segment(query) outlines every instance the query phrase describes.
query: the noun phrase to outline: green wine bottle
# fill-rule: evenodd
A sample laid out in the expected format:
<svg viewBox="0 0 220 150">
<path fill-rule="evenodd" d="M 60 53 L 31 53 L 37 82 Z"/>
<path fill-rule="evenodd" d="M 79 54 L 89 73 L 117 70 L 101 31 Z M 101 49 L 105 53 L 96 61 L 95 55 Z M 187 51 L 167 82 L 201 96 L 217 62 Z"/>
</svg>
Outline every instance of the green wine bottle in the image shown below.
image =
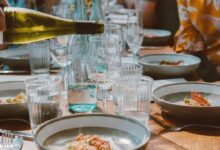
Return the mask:
<svg viewBox="0 0 220 150">
<path fill-rule="evenodd" d="M 14 44 L 24 44 L 52 38 L 56 37 L 56 36 L 72 34 L 98 34 L 103 33 L 104 29 L 104 25 L 102 22 L 82 21 L 74 21 L 57 17 L 36 11 L 28 9 L 23 8 L 5 7 L 4 10 L 5 15 L 6 19 L 6 30 L 3 34 L 3 43 Z"/>
</svg>

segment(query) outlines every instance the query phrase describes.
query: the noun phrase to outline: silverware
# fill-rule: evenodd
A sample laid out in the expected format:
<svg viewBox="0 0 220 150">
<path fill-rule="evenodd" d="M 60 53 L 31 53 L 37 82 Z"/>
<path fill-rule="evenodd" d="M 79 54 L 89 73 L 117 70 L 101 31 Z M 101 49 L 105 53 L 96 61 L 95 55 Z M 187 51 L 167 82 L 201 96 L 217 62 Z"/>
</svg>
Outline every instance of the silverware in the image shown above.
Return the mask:
<svg viewBox="0 0 220 150">
<path fill-rule="evenodd" d="M 188 128 L 203 128 L 214 129 L 218 129 L 219 131 L 220 127 L 220 126 L 211 125 L 207 124 L 188 124 L 176 126 L 171 126 L 167 125 L 155 117 L 151 115 L 150 114 L 150 118 L 162 127 L 167 130 L 173 132 L 178 132 L 184 130 Z"/>
<path fill-rule="evenodd" d="M 1 135 L 0 140 L 0 149 L 3 150 L 21 150 L 23 143 L 23 139 L 20 137 L 15 136 L 9 133 L 5 133 Z"/>
<path fill-rule="evenodd" d="M 33 138 L 34 140 L 33 134 L 25 132 L 19 131 L 14 131 L 8 130 L 0 129 L 0 134 L 13 134 L 11 135 L 21 137 L 26 140 L 33 141 Z"/>
<path fill-rule="evenodd" d="M 170 129 L 168 130 L 176 132 L 181 131 L 187 128 L 197 127 L 198 128 L 205 128 L 214 129 L 218 129 L 219 131 L 220 127 L 220 126 L 209 125 L 205 124 L 185 124 L 187 125 L 178 126 L 170 127 Z"/>
<path fill-rule="evenodd" d="M 30 74 L 30 71 L 28 70 L 0 70 L 0 74 Z M 58 69 L 52 69 L 51 68 L 50 73 L 58 73 L 61 71 Z"/>
</svg>

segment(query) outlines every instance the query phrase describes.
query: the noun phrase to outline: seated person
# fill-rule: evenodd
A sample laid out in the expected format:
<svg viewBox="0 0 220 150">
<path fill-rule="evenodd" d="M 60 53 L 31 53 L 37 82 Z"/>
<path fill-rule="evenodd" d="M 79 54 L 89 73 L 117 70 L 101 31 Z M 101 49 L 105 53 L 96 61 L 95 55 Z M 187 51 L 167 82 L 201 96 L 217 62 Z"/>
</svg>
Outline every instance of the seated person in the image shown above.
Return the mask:
<svg viewBox="0 0 220 150">
<path fill-rule="evenodd" d="M 144 27 L 147 28 L 152 28 L 163 29 L 171 31 L 172 35 L 172 36 L 169 43 L 168 44 L 172 45 L 173 43 L 173 37 L 179 27 L 179 20 L 178 16 L 177 5 L 176 0 L 142 0 L 141 3 L 142 4 L 138 7 L 142 7 L 144 19 Z M 136 0 L 119 0 L 120 3 L 123 4 L 123 2 L 127 4 L 125 5 L 129 8 L 134 8 L 135 4 L 138 1 Z"/>
<path fill-rule="evenodd" d="M 220 15 L 220 0 L 205 0 L 207 1 L 202 0 L 198 1 L 192 0 L 178 0 L 178 6 L 180 22 L 180 27 L 176 34 L 175 39 L 175 50 L 178 52 L 185 52 L 193 54 L 198 56 L 202 59 L 202 63 L 198 71 L 200 77 L 207 81 L 215 81 L 220 79 L 220 51 L 219 53 L 220 47 L 220 19 L 219 21 Z"/>
</svg>

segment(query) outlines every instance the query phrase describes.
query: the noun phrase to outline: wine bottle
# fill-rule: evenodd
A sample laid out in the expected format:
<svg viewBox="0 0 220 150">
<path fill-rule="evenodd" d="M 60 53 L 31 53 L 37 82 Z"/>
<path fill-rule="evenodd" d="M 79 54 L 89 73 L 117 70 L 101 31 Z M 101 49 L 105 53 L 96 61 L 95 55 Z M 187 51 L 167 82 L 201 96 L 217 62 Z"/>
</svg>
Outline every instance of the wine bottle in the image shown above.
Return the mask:
<svg viewBox="0 0 220 150">
<path fill-rule="evenodd" d="M 6 30 L 3 34 L 3 43 L 18 44 L 24 44 L 32 42 L 34 42 L 51 38 L 53 38 L 60 35 L 77 34 L 98 34 L 103 33 L 104 29 L 104 25 L 102 22 L 82 21 L 74 21 L 57 17 L 29 9 L 21 8 L 5 7 L 4 10 L 5 15 L 6 19 Z"/>
</svg>

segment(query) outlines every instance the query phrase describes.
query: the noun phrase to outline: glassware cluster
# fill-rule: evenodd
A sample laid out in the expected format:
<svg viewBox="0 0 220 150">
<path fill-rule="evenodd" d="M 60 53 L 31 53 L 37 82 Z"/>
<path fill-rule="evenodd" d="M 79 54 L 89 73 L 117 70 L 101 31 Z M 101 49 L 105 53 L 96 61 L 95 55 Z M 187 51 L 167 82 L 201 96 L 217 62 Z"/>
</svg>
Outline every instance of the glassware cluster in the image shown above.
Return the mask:
<svg viewBox="0 0 220 150">
<path fill-rule="evenodd" d="M 26 90 L 29 101 L 28 101 L 31 123 L 32 127 L 35 128 L 40 124 L 47 120 L 59 116 L 59 101 L 57 101 L 57 97 L 61 95 L 63 91 L 66 91 L 66 96 L 68 100 L 68 110 L 74 113 L 81 113 L 98 111 L 100 106 L 101 106 L 103 112 L 107 114 L 110 106 L 114 107 L 114 113 L 134 118 L 142 122 L 147 123 L 149 116 L 149 106 L 151 98 L 151 93 L 153 80 L 149 77 L 142 77 L 142 73 L 143 67 L 136 62 L 136 57 L 143 40 L 143 33 L 142 28 L 143 26 L 141 10 L 129 10 L 127 16 L 127 25 L 124 32 L 126 36 L 123 36 L 122 26 L 115 24 L 105 24 L 104 34 L 94 35 L 70 35 L 60 36 L 43 42 L 48 44 L 43 48 L 49 51 L 44 50 L 41 54 L 52 60 L 52 65 L 58 65 L 61 69 L 61 77 L 59 81 L 51 76 L 40 76 L 26 81 Z M 84 21 L 86 20 L 99 22 L 100 21 L 105 21 L 105 14 L 102 12 L 104 5 L 102 0 L 92 0 L 92 5 L 90 15 L 89 17 L 87 13 L 86 2 L 83 0 L 75 0 L 73 4 L 74 6 L 74 11 L 69 5 L 65 4 L 58 6 L 54 6 L 52 10 L 52 15 L 75 20 Z M 122 63 L 121 56 L 125 47 L 124 40 L 126 40 L 134 55 L 134 59 L 133 63 Z M 37 56 L 32 49 L 41 49 L 36 43 L 33 46 L 29 45 L 30 52 L 33 53 L 33 58 Z M 43 111 L 46 111 L 49 117 L 43 115 L 45 115 Z M 31 59 L 32 65 L 34 59 Z"/>
</svg>

